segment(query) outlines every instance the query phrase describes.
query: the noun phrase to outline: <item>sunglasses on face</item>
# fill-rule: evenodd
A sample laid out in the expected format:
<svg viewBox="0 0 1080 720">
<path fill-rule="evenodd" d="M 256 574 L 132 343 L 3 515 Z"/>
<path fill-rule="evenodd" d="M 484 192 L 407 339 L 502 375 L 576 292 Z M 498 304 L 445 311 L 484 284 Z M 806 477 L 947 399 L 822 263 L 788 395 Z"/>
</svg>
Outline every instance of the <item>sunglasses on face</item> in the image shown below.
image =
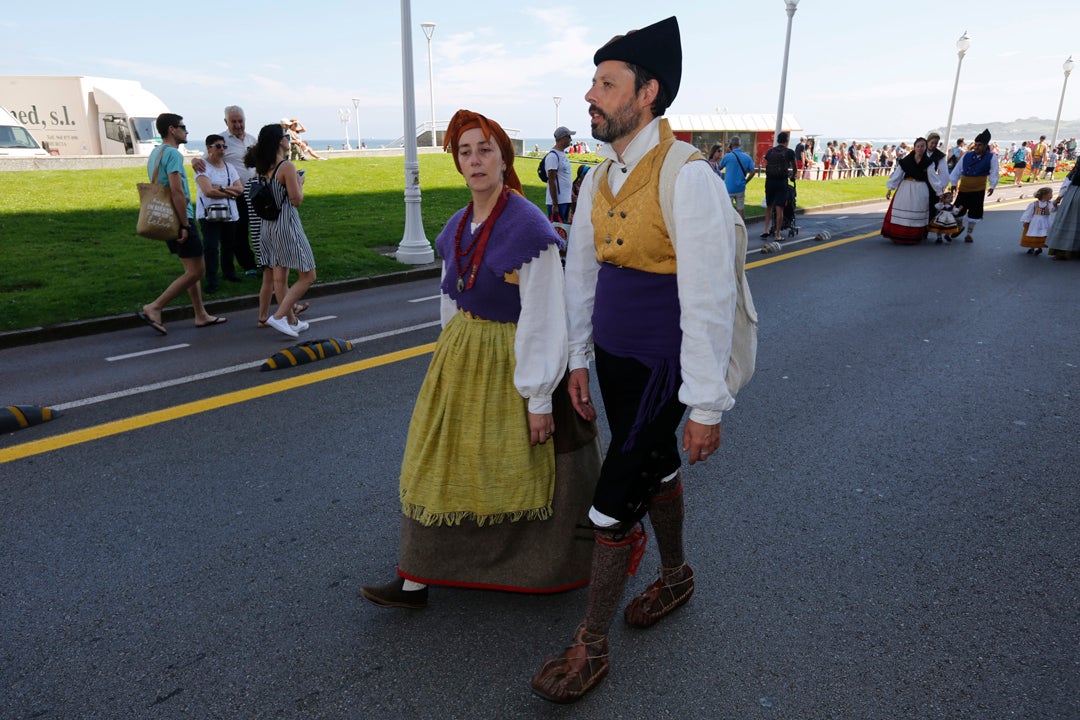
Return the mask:
<svg viewBox="0 0 1080 720">
<path fill-rule="evenodd" d="M 182 125 L 176 125 L 175 127 L 181 130 L 187 131 L 186 125 L 180 124 Z"/>
<path fill-rule="evenodd" d="M 226 149 L 226 145 L 222 143 L 216 143 L 210 146 L 210 147 L 218 149 Z"/>
</svg>

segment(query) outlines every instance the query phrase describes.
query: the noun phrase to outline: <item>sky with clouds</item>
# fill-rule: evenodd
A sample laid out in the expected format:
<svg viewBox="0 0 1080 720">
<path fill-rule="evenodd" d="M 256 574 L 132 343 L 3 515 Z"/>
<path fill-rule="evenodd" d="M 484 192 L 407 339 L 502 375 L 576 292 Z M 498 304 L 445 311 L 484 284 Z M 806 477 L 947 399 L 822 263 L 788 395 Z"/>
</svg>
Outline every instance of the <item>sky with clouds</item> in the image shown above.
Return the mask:
<svg viewBox="0 0 1080 720">
<path fill-rule="evenodd" d="M 46 13 L 5 14 L 0 20 L 7 75 L 90 75 L 138 80 L 184 118 L 196 137 L 222 129 L 222 107 L 239 103 L 247 110 L 249 129 L 288 115 L 300 118 L 312 139 L 345 138 L 338 109 L 354 112 L 351 98 L 359 98 L 360 134 L 367 139 L 402 136 L 402 3 L 391 0 L 310 0 L 290 6 L 195 1 L 173 4 L 113 2 L 106 13 L 95 3 L 54 0 Z M 957 65 L 956 40 L 966 29 L 973 41 L 962 67 L 954 117 L 955 124 L 1055 117 L 1064 79 L 1062 64 L 1070 54 L 1080 62 L 1080 2 L 1040 3 L 1032 15 L 1016 0 L 908 0 L 902 3 L 801 0 L 793 19 L 785 108 L 807 132 L 832 137 L 874 138 L 913 137 L 945 124 Z M 436 116 L 443 123 L 461 106 L 482 112 L 527 138 L 548 136 L 555 124 L 554 96 L 562 96 L 558 120 L 588 137 L 585 94 L 593 71 L 592 53 L 610 37 L 675 14 L 680 22 L 684 56 L 684 79 L 671 113 L 776 113 L 787 17 L 783 0 L 657 3 L 639 0 L 566 3 L 412 0 L 411 11 L 417 122 L 430 119 L 427 42 L 419 23 L 436 22 L 432 43 Z M 1075 72 L 1066 96 L 1061 118 L 1080 119 L 1080 72 Z M 356 118 L 347 128 L 355 144 Z"/>
</svg>

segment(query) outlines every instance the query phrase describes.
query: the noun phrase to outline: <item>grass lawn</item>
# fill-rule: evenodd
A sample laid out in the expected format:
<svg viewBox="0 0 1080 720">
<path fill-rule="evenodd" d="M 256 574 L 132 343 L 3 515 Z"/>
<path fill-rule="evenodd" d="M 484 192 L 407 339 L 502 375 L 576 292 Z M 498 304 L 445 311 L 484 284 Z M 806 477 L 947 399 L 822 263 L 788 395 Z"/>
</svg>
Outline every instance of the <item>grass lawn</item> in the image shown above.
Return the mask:
<svg viewBox="0 0 1080 720">
<path fill-rule="evenodd" d="M 0 331 L 134 312 L 154 298 L 180 273 L 180 262 L 162 244 L 134 234 L 138 205 L 135 185 L 146 177 L 142 167 L 104 170 L 0 172 L 0 251 L 6 261 L 0 267 Z M 391 272 L 407 267 L 382 254 L 395 248 L 404 233 L 403 158 L 347 158 L 301 164 L 306 171 L 305 200 L 299 212 L 316 257 L 319 281 L 341 280 Z M 419 156 L 425 233 L 432 242 L 451 215 L 468 202 L 469 194 L 449 155 L 426 154 Z M 799 183 L 799 206 L 806 207 L 884 196 L 884 177 Z M 540 158 L 518 158 L 517 169 L 529 199 L 542 205 L 545 191 L 534 170 Z M 758 177 L 748 187 L 747 216 L 761 217 L 764 182 Z M 224 282 L 214 299 L 256 293 L 257 281 L 238 284 Z M 174 303 L 188 304 L 186 293 Z"/>
</svg>

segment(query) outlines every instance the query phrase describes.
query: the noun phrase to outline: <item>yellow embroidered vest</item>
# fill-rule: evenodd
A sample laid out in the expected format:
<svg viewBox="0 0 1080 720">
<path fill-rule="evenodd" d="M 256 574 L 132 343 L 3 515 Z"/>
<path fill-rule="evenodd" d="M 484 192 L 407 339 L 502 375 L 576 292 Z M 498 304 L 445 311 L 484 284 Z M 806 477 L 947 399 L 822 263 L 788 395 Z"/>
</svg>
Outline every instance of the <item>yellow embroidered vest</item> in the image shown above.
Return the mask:
<svg viewBox="0 0 1080 720">
<path fill-rule="evenodd" d="M 669 130 L 665 133 L 662 125 L 660 143 L 646 154 L 630 174 L 616 197 L 612 194 L 607 178 L 607 173 L 612 164 L 607 162 L 600 168 L 591 216 L 593 227 L 597 261 L 658 274 L 676 274 L 676 255 L 664 222 L 659 197 L 660 174 L 666 154 L 674 139 Z"/>
</svg>

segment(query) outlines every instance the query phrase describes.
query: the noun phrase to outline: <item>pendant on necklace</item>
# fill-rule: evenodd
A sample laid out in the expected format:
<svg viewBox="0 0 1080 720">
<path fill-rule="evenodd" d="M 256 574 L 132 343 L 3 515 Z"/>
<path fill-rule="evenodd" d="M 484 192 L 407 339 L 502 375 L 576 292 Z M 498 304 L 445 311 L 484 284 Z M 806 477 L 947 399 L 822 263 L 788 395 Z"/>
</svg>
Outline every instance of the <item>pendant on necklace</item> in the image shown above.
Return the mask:
<svg viewBox="0 0 1080 720">
<path fill-rule="evenodd" d="M 457 288 L 458 292 L 462 292 L 464 289 L 465 283 L 463 277 L 459 277 L 457 281 Z"/>
</svg>

